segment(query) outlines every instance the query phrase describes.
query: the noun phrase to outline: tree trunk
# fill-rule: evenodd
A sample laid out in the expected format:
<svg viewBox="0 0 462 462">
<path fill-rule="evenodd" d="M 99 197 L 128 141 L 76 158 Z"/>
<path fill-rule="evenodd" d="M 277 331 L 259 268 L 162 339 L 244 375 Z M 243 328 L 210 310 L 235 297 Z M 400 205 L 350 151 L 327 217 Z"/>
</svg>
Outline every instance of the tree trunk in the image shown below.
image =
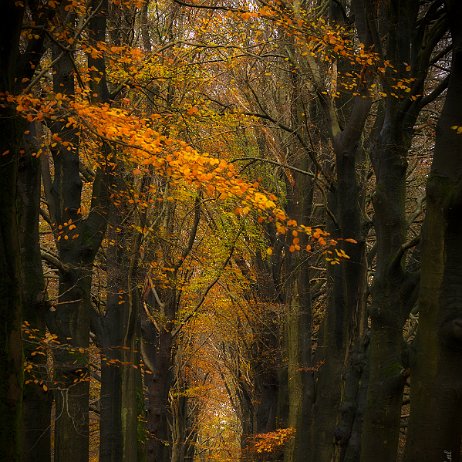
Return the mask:
<svg viewBox="0 0 462 462">
<path fill-rule="evenodd" d="M 20 417 L 22 398 L 22 382 L 23 372 L 21 326 L 22 322 L 21 303 L 20 251 L 19 242 L 18 213 L 16 203 L 16 185 L 20 136 L 18 132 L 14 113 L 7 109 L 1 109 L 0 116 L 0 149 L 4 154 L 0 158 L 0 175 L 1 179 L 0 194 L 0 322 L 2 326 L 0 338 L 0 452 L 6 461 L 18 461 Z"/>
<path fill-rule="evenodd" d="M 171 462 L 192 462 L 194 455 L 194 442 L 197 434 L 194 425 L 194 414 L 192 414 L 190 399 L 187 395 L 187 384 L 182 376 L 182 372 L 177 370 L 177 382 L 175 388 L 176 395 L 172 404 L 173 410 L 173 416 L 174 424 L 172 452 Z"/>
<path fill-rule="evenodd" d="M 126 219 L 128 210 L 122 205 L 111 205 L 109 237 L 114 244 L 108 249 L 108 291 L 106 312 L 100 321 L 101 331 L 100 341 L 104 356 L 102 360 L 101 409 L 100 429 L 101 433 L 100 458 L 102 462 L 130 461 L 137 462 L 138 421 L 137 390 L 139 372 L 137 368 L 139 357 L 136 344 L 139 333 L 139 309 L 140 305 L 138 291 L 135 281 L 138 269 L 134 263 L 138 259 L 139 243 L 131 230 L 122 231 L 123 223 Z"/>
<path fill-rule="evenodd" d="M 371 327 L 369 353 L 369 385 L 367 403 L 363 429 L 361 460 L 368 460 L 372 457 L 379 460 L 389 462 L 396 459 L 400 424 L 402 394 L 405 381 L 404 347 L 402 333 L 405 322 L 414 302 L 413 298 L 415 282 L 410 274 L 404 269 L 400 250 L 405 242 L 406 232 L 405 206 L 406 170 L 406 155 L 410 140 L 402 134 L 407 127 L 403 127 L 404 114 L 399 115 L 399 108 L 391 102 L 387 102 L 388 106 L 384 124 L 379 142 L 375 149 L 376 154 L 375 165 L 377 184 L 374 202 L 375 217 L 374 222 L 377 238 L 377 266 L 372 288 Z"/>
<path fill-rule="evenodd" d="M 89 385 L 88 354 L 90 327 L 91 297 L 91 283 L 93 263 L 104 236 L 107 224 L 109 179 L 107 162 L 98 167 L 93 184 L 90 211 L 86 218 L 82 217 L 81 207 L 82 181 L 80 175 L 79 140 L 76 131 L 66 126 L 66 121 L 58 121 L 49 128 L 72 146 L 71 152 L 59 145 L 52 151 L 54 171 L 53 183 L 50 185 L 50 174 L 45 171 L 44 184 L 59 256 L 61 262 L 58 305 L 56 311 L 49 321 L 51 330 L 57 333 L 61 342 L 70 344 L 70 348 L 63 348 L 55 352 L 55 374 L 59 389 L 56 394 L 55 443 L 55 462 L 83 462 L 88 460 L 89 439 Z M 74 96 L 74 69 L 73 56 L 69 53 L 62 56 L 54 67 L 53 86 L 55 92 L 63 93 L 71 98 Z M 100 72 L 97 79 L 90 82 L 93 97 L 97 100 L 107 101 L 108 96 L 104 58 L 90 58 L 89 66 Z M 98 11 L 90 19 L 90 40 L 105 40 L 105 23 L 107 11 L 107 0 L 102 2 L 94 1 L 93 7 Z M 68 26 L 73 29 L 75 14 L 62 11 Z M 103 143 L 102 155 L 107 161 L 110 154 L 109 147 Z M 59 55 L 61 50 L 57 45 L 53 45 L 53 55 Z"/>
<path fill-rule="evenodd" d="M 462 18 L 462 6 L 460 2 L 448 0 L 446 4 L 453 44 L 453 52 L 450 79 L 445 103 L 438 123 L 433 162 L 427 185 L 427 209 L 422 237 L 421 289 L 419 299 L 420 312 L 415 362 L 412 368 L 411 409 L 405 458 L 406 462 L 460 461 L 462 425 L 462 376 L 460 366 L 462 355 L 461 327 L 462 323 L 462 302 L 460 289 L 462 282 L 462 187 L 462 163 L 460 155 L 462 151 L 462 136 L 452 127 L 460 125 L 462 120 L 462 36 L 460 25 Z"/>
<path fill-rule="evenodd" d="M 367 282 L 366 284 L 367 269 L 363 220 L 364 206 L 364 178 L 359 177 L 361 153 L 360 142 L 363 124 L 366 120 L 363 116 L 355 130 L 355 136 L 348 138 L 339 135 L 334 140 L 337 180 L 336 184 L 331 186 L 329 209 L 335 214 L 336 222 L 331 224 L 330 230 L 333 237 L 354 238 L 358 244 L 347 246 L 344 250 L 350 256 L 349 260 L 328 269 L 329 287 L 326 317 L 322 326 L 316 358 L 317 362 L 322 362 L 318 375 L 315 409 L 316 424 L 313 428 L 314 433 L 313 438 L 315 450 L 313 460 L 321 462 L 331 462 L 336 447 L 334 442 L 343 446 L 347 444 L 351 430 L 347 428 L 337 429 L 344 384 L 342 379 L 349 364 L 350 349 L 359 344 L 365 329 Z M 364 114 L 368 112 L 369 104 L 365 103 Z M 356 404 L 351 402 L 342 404 L 352 406 Z M 345 247 L 339 242 L 339 248 Z M 355 105 L 353 110 L 360 110 Z"/>
<path fill-rule="evenodd" d="M 285 462 L 302 462 L 310 460 L 308 456 L 312 448 L 309 436 L 311 427 L 313 392 L 313 382 L 311 356 L 311 304 L 309 298 L 308 272 L 298 269 L 299 280 L 289 286 L 293 294 L 289 296 L 287 304 L 288 315 L 287 326 L 288 382 L 289 405 L 288 426 L 296 430 L 295 437 L 288 442 L 285 457 Z"/>
<path fill-rule="evenodd" d="M 0 276 L 0 323 L 2 327 L 0 332 L 0 461 L 13 462 L 20 460 L 20 436 L 22 397 L 23 357 L 21 333 L 22 315 L 20 250 L 16 188 L 19 154 L 22 137 L 21 126 L 13 108 L 8 105 L 1 105 L 0 110 Z M 0 22 L 0 95 L 14 90 L 17 62 L 19 55 L 19 41 L 24 11 L 24 7 L 13 0 L 7 0 L 3 6 Z"/>
<path fill-rule="evenodd" d="M 173 360 L 175 356 L 175 341 L 172 334 L 173 324 L 177 310 L 177 295 L 174 288 L 167 288 L 158 292 L 154 286 L 146 297 L 147 308 L 151 316 L 157 320 L 157 325 L 144 313 L 142 317 L 142 354 L 149 373 L 145 373 L 145 385 L 147 389 L 147 460 L 153 460 L 161 462 L 170 462 L 172 447 L 172 412 L 169 397 L 170 391 L 174 383 Z"/>
<path fill-rule="evenodd" d="M 143 326 L 143 357 L 149 366 L 151 374 L 145 374 L 145 381 L 147 388 L 147 430 L 148 434 L 147 449 L 147 460 L 153 460 L 161 462 L 169 462 L 171 458 L 171 412 L 169 400 L 169 394 L 173 381 L 173 373 L 171 369 L 172 364 L 171 362 L 173 339 L 170 331 L 162 330 L 158 333 L 152 324 L 146 325 Z"/>
<path fill-rule="evenodd" d="M 91 281 L 91 267 L 86 267 L 75 270 L 70 270 L 61 277 L 59 292 L 59 304 L 54 321 L 61 343 L 65 346 L 55 352 L 55 358 L 54 367 L 57 386 L 55 397 L 56 405 L 54 461 L 59 462 L 88 462 L 89 448 L 89 381 L 88 356 L 90 321 L 89 313 Z M 78 261 L 78 257 L 67 258 L 68 262 Z"/>
<path fill-rule="evenodd" d="M 287 314 L 286 332 L 288 371 L 287 375 L 289 408 L 288 413 L 287 426 L 295 429 L 295 436 L 287 443 L 284 461 L 289 462 L 304 462 L 310 459 L 312 448 L 310 437 L 312 418 L 312 410 L 314 395 L 314 386 L 312 365 L 312 311 L 309 272 L 310 260 L 301 251 L 287 255 L 285 274 L 286 279 L 284 291 Z M 294 177 L 294 188 L 288 192 L 288 200 L 287 213 L 301 224 L 307 223 L 311 215 L 313 195 L 313 182 L 308 176 L 299 174 Z M 301 160 L 302 167 L 306 166 L 307 160 Z M 288 236 L 289 244 L 292 236 Z"/>
<path fill-rule="evenodd" d="M 40 250 L 39 229 L 39 217 L 41 192 L 40 169 L 40 160 L 31 155 L 35 150 L 37 141 L 40 137 L 35 124 L 31 124 L 30 129 L 31 133 L 26 141 L 26 153 L 20 158 L 18 184 L 18 191 L 21 213 L 20 217 L 21 237 L 21 244 L 24 304 L 23 317 L 28 323 L 28 328 L 34 329 L 34 337 L 44 337 L 46 330 L 45 316 L 49 306 L 46 300 L 45 287 Z M 23 407 L 23 432 L 22 455 L 23 461 L 48 461 L 51 457 L 51 413 L 52 397 L 51 392 L 45 391 L 41 384 L 28 383 L 24 386 Z M 26 335 L 25 358 L 29 364 L 33 365 L 32 373 L 39 376 L 50 389 L 47 373 L 47 356 L 32 354 L 36 347 L 35 343 L 28 343 Z"/>
<path fill-rule="evenodd" d="M 416 300 L 417 276 L 406 267 L 405 251 L 408 228 L 406 217 L 406 191 L 407 157 L 411 144 L 413 128 L 421 106 L 406 99 L 387 97 L 384 102 L 383 117 L 376 141 L 372 144 L 371 158 L 376 178 L 376 191 L 373 198 L 374 212 L 374 226 L 377 238 L 376 269 L 371 291 L 372 301 L 370 312 L 371 325 L 369 355 L 369 380 L 362 436 L 361 459 L 388 462 L 397 460 L 403 390 L 408 366 L 405 359 L 407 353 L 402 334 L 404 325 Z M 435 43 L 430 40 L 424 44 L 421 35 L 414 32 L 420 25 L 418 21 L 419 1 L 407 0 L 398 4 L 391 3 L 378 9 L 374 21 L 381 35 L 388 34 L 386 56 L 396 67 L 393 79 L 406 76 L 405 63 L 412 63 L 411 72 L 416 79 L 427 74 L 430 55 Z M 384 80 L 384 89 L 389 92 L 391 83 Z M 416 87 L 412 91 L 423 92 L 422 87 Z M 437 30 L 434 37 L 440 37 Z"/>
</svg>

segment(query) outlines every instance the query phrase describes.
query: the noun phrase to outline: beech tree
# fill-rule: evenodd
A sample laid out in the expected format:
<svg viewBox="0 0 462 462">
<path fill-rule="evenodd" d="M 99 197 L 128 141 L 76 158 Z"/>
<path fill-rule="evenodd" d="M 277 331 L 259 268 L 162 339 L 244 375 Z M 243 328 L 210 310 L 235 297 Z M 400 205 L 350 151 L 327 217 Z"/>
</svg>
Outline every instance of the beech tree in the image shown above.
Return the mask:
<svg viewBox="0 0 462 462">
<path fill-rule="evenodd" d="M 20 446 L 20 432 L 22 393 L 22 357 L 21 328 L 22 318 L 21 269 L 18 224 L 18 213 L 16 199 L 19 151 L 21 147 L 22 131 L 23 124 L 14 116 L 14 108 L 2 105 L 1 111 L 2 155 L 0 166 L 2 176 L 1 205 L 1 290 L 1 305 L 0 310 L 4 327 L 2 331 L 1 348 L 2 375 L 0 379 L 2 398 L 2 419 L 0 427 L 0 445 L 4 460 L 19 460 Z M 20 55 L 19 44 L 24 8 L 18 6 L 12 1 L 7 3 L 4 17 L 2 21 L 1 50 L 2 77 L 0 90 L 3 94 L 14 91 L 16 78 L 18 74 L 17 68 Z"/>
<path fill-rule="evenodd" d="M 1 288 L 2 298 L 0 310 L 4 327 L 2 335 L 2 376 L 0 380 L 2 393 L 2 422 L 0 426 L 0 450 L 4 460 L 31 460 L 31 448 L 35 446 L 37 452 L 45 458 L 50 454 L 49 434 L 50 412 L 50 402 L 41 387 L 30 387 L 23 393 L 23 349 L 21 337 L 22 320 L 26 317 L 43 332 L 44 328 L 45 295 L 39 244 L 38 227 L 40 188 L 40 172 L 38 160 L 33 158 L 38 136 L 35 125 L 30 125 L 17 114 L 9 98 L 19 93 L 32 84 L 32 76 L 44 53 L 44 29 L 32 35 L 29 27 L 34 21 L 40 29 L 55 13 L 44 5 L 25 5 L 21 2 L 8 1 L 4 6 L 0 44 L 2 69 L 0 95 L 2 145 L 1 166 L 2 178 L 1 209 Z M 29 358 L 30 350 L 24 353 Z"/>
<path fill-rule="evenodd" d="M 460 163 L 458 157 L 461 145 L 459 122 L 461 115 L 459 101 L 462 86 L 461 61 L 461 37 L 458 25 L 462 12 L 458 2 L 446 1 L 445 5 L 452 41 L 452 57 L 447 94 L 438 122 L 432 165 L 427 184 L 427 210 L 422 233 L 422 252 L 421 281 L 419 297 L 419 323 L 414 360 L 411 364 L 411 411 L 405 460 L 410 461 L 425 460 L 460 460 L 460 439 L 461 433 L 458 396 L 460 383 L 460 372 L 455 366 L 460 357 L 459 306 L 458 283 L 460 275 L 459 247 L 460 211 Z"/>
</svg>

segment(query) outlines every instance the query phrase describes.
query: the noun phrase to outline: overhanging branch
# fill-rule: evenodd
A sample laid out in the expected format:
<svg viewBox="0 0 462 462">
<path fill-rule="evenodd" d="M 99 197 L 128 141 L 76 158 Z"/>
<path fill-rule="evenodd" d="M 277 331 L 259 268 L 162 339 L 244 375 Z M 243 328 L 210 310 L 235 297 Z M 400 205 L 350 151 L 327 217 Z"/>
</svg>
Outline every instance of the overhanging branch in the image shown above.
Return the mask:
<svg viewBox="0 0 462 462">
<path fill-rule="evenodd" d="M 201 5 L 192 3 L 188 3 L 180 0 L 174 0 L 174 3 L 184 7 L 203 9 L 213 10 L 220 11 L 229 11 L 239 13 L 248 13 L 249 11 L 250 10 L 245 9 L 229 7 L 222 5 L 215 6 L 209 5 Z"/>
</svg>

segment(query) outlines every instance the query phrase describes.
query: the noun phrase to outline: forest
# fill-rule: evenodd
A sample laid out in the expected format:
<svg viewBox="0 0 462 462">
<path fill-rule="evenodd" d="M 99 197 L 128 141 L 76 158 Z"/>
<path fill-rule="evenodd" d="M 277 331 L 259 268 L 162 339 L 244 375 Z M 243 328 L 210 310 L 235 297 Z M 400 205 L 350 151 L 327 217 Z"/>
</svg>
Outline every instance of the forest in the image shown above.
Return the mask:
<svg viewBox="0 0 462 462">
<path fill-rule="evenodd" d="M 460 462 L 462 458 L 462 4 L 459 0 L 2 0 L 0 14 L 0 462 Z"/>
</svg>

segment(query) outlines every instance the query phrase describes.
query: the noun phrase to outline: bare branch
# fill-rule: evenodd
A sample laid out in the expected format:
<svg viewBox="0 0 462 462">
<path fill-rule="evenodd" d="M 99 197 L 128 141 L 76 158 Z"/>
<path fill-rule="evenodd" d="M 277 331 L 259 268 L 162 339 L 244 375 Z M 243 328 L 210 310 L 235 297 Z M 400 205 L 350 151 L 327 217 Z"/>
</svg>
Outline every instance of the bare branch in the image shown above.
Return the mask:
<svg viewBox="0 0 462 462">
<path fill-rule="evenodd" d="M 246 9 L 228 7 L 220 5 L 216 6 L 208 5 L 202 5 L 191 3 L 184 2 L 180 0 L 174 0 L 174 3 L 184 7 L 213 10 L 220 11 L 229 11 L 239 13 L 247 13 L 250 11 Z"/>
<path fill-rule="evenodd" d="M 42 259 L 50 265 L 62 272 L 65 273 L 69 271 L 69 267 L 67 265 L 63 264 L 61 260 L 57 256 L 46 250 L 42 249 L 41 250 L 41 255 Z"/>
<path fill-rule="evenodd" d="M 267 163 L 291 170 L 314 178 L 316 175 L 312 172 L 306 171 L 290 165 L 289 164 L 281 163 L 273 160 L 262 158 L 256 157 L 252 157 L 248 156 L 250 157 L 244 157 L 236 158 L 232 160 L 230 160 L 230 164 L 239 161 L 248 161 L 263 162 Z"/>
</svg>

